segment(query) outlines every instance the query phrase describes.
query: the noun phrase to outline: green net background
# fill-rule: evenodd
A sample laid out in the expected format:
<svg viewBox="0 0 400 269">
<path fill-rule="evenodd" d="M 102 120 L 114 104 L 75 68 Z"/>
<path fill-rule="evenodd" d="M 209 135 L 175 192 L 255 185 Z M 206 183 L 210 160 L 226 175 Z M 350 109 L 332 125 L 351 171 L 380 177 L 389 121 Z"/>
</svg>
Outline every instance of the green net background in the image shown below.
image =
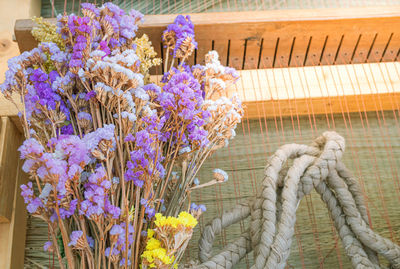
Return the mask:
<svg viewBox="0 0 400 269">
<path fill-rule="evenodd" d="M 216 12 L 251 11 L 267 10 L 286 9 L 330 8 L 353 7 L 373 6 L 392 5 L 396 5 L 400 4 L 400 0 L 321 0 L 207 0 L 137 0 L 135 1 L 127 0 L 110 1 L 127 10 L 134 9 L 138 10 L 144 14 L 166 14 L 189 13 Z M 54 17 L 58 14 L 62 14 L 65 10 L 69 13 L 78 13 L 80 4 L 84 2 L 97 3 L 95 4 L 100 5 L 106 1 L 92 0 L 88 1 L 68 0 L 42 0 L 42 17 Z"/>
<path fill-rule="evenodd" d="M 188 248 L 186 260 L 197 259 L 197 244 L 203 225 L 222 212 L 233 207 L 239 202 L 254 196 L 263 178 L 263 169 L 267 159 L 280 145 L 287 143 L 304 143 L 308 144 L 325 130 L 334 130 L 346 138 L 346 150 L 344 156 L 344 162 L 354 173 L 358 177 L 367 197 L 367 204 L 372 221 L 372 229 L 382 235 L 400 244 L 399 176 L 400 162 L 400 140 L 399 111 L 359 113 L 297 117 L 245 120 L 236 129 L 237 135 L 227 148 L 221 149 L 205 163 L 199 174 L 200 182 L 206 182 L 211 178 L 212 169 L 219 168 L 226 170 L 229 175 L 229 182 L 199 190 L 192 195 L 195 202 L 205 204 L 207 208 Z M 352 268 L 337 237 L 326 209 L 318 194 L 314 192 L 302 200 L 297 213 L 296 232 L 288 265 L 292 268 Z M 45 266 L 49 266 L 49 256 L 42 251 L 42 247 L 47 238 L 47 226 L 37 219 L 29 218 L 26 248 L 26 267 L 37 268 L 29 261 L 33 260 Z M 219 249 L 235 239 L 246 228 L 246 223 L 240 223 L 229 228 L 216 238 L 215 249 Z M 252 263 L 253 257 L 251 253 L 237 268 L 248 268 Z"/>
</svg>

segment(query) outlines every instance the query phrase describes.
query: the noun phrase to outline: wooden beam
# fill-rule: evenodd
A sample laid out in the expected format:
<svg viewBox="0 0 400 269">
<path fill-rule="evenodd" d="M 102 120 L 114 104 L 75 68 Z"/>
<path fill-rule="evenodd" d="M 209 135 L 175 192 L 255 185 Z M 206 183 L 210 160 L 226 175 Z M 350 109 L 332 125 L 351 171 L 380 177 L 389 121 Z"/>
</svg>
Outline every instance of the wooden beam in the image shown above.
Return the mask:
<svg viewBox="0 0 400 269">
<path fill-rule="evenodd" d="M 13 204 L 14 200 L 14 192 L 16 181 L 17 171 L 17 166 L 19 158 L 19 154 L 17 150 L 21 143 L 20 134 L 18 130 L 11 121 L 8 117 L 1 117 L 0 147 L 1 151 L 0 152 L 0 223 L 5 222 L 11 222 Z"/>
<path fill-rule="evenodd" d="M 271 67 L 273 65 L 277 67 L 315 65 L 321 62 L 325 64 L 359 62 L 394 61 L 397 55 L 397 51 L 400 46 L 400 5 L 395 6 L 345 8 L 290 10 L 272 10 L 252 12 L 231 12 L 190 14 L 195 25 L 196 39 L 203 46 L 211 46 L 211 42 L 219 45 L 215 47 L 221 54 L 221 58 L 228 60 L 230 65 L 239 68 L 251 69 Z M 166 26 L 173 21 L 176 15 L 145 15 L 145 23 L 139 28 L 139 36 L 143 33 L 148 34 L 159 55 L 161 55 L 161 35 Z M 30 32 L 34 25 L 31 20 L 17 20 L 15 27 L 15 35 L 21 51 L 29 50 L 37 45 Z M 205 51 L 199 50 L 197 54 L 197 63 L 202 63 Z M 363 42 L 357 42 L 360 36 Z M 55 23 L 55 18 L 49 20 Z M 230 45 L 228 50 L 228 41 Z"/>
<path fill-rule="evenodd" d="M 341 113 L 365 111 L 400 110 L 400 63 L 396 62 L 389 63 L 380 63 L 345 65 L 339 65 L 268 69 L 244 70 L 240 72 L 241 78 L 233 89 L 229 92 L 228 96 L 236 93 L 246 106 L 245 118 L 264 118 L 301 115 Z"/>
<path fill-rule="evenodd" d="M 23 141 L 23 137 L 11 120 L 6 117 L 1 117 L 0 149 L 0 210 L 1 214 L 0 219 L 2 221 L 0 224 L 0 268 L 24 268 L 24 262 L 26 225 L 26 218 L 27 214 L 23 198 L 20 194 L 20 185 L 27 182 L 28 177 L 21 169 L 23 163 L 19 158 L 18 148 Z"/>
</svg>

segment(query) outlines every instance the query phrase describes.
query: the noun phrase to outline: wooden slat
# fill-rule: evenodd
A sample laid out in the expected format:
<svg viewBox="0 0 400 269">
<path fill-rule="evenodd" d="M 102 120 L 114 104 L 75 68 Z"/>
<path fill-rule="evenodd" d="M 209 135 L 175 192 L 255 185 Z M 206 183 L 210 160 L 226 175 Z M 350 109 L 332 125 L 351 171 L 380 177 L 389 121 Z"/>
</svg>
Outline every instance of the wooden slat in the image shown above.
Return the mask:
<svg viewBox="0 0 400 269">
<path fill-rule="evenodd" d="M 262 113 L 268 118 L 281 115 L 282 117 L 289 116 L 298 115 L 298 116 L 310 114 L 310 107 L 312 107 L 315 115 L 324 114 L 328 111 L 334 113 L 342 113 L 345 106 L 346 108 L 345 112 L 359 112 L 361 100 L 364 99 L 364 101 L 362 109 L 366 111 L 376 111 L 376 106 L 375 101 L 379 96 L 381 100 L 383 109 L 381 110 L 391 110 L 393 105 L 392 102 L 400 103 L 400 93 L 389 93 L 385 94 L 369 94 L 360 96 L 358 95 L 353 95 L 341 97 L 341 96 L 314 98 L 312 99 L 304 98 L 292 100 L 287 99 L 283 100 L 255 101 L 246 103 L 245 117 L 251 119 L 263 118 L 259 108 L 263 107 Z M 280 109 L 279 115 L 278 114 L 275 108 L 279 106 Z M 347 106 L 343 105 L 347 102 Z"/>
<path fill-rule="evenodd" d="M 25 247 L 26 219 L 27 214 L 23 198 L 20 194 L 20 185 L 27 182 L 27 175 L 21 171 L 22 162 L 19 158 L 18 148 L 22 142 L 22 136 L 18 129 L 8 117 L 1 117 L 1 122 L 0 127 L 1 131 L 0 136 L 0 213 L 0 268 L 23 268 Z"/>
<path fill-rule="evenodd" d="M 394 104 L 400 103 L 400 78 L 395 68 L 400 69 L 400 62 L 385 63 L 324 66 L 317 67 L 281 68 L 258 70 L 241 70 L 241 83 L 227 95 L 237 93 L 247 107 L 245 117 L 250 118 L 259 118 L 258 107 L 264 107 L 265 117 L 288 116 L 297 114 L 302 115 L 309 114 L 310 103 L 315 114 L 324 114 L 328 106 L 329 112 L 342 113 L 346 101 L 349 112 L 359 111 L 356 100 L 363 99 L 366 111 L 385 110 L 395 110 Z M 377 106 L 376 101 L 379 97 L 381 103 Z M 302 86 L 307 85 L 307 90 L 302 90 Z M 275 110 L 279 105 L 280 111 Z"/>
<path fill-rule="evenodd" d="M 1 117 L 1 123 L 2 121 L 0 136 L 0 207 L 0 222 L 11 222 L 13 204 L 14 200 L 14 190 L 16 182 L 17 168 L 19 158 L 17 150 L 21 142 L 21 139 L 17 139 L 20 135 L 18 130 L 8 117 Z"/>
<path fill-rule="evenodd" d="M 292 42 L 294 37 L 300 40 L 312 37 L 312 41 L 309 56 L 320 54 L 327 35 L 329 40 L 325 49 L 332 59 L 337 50 L 338 43 L 342 36 L 356 36 L 363 35 L 362 41 L 358 45 L 358 50 L 368 52 L 376 33 L 384 38 L 381 42 L 379 38 L 374 53 L 382 55 L 389 36 L 393 33 L 393 37 L 390 43 L 392 51 L 397 53 L 396 48 L 400 48 L 400 39 L 398 34 L 400 30 L 400 6 L 387 6 L 383 7 L 368 7 L 321 9 L 287 10 L 274 10 L 247 12 L 227 12 L 190 14 L 195 25 L 196 39 L 200 44 L 207 44 L 213 42 L 225 44 L 230 40 L 229 62 L 233 65 L 241 68 L 244 54 L 244 44 L 247 39 L 249 49 L 245 61 L 244 67 L 254 69 L 254 58 L 258 56 L 257 49 L 260 40 L 263 40 L 262 60 L 273 57 L 277 38 L 280 38 L 282 47 L 279 51 L 279 55 L 284 55 L 288 61 Z M 144 32 L 149 35 L 153 44 L 160 44 L 162 32 L 168 24 L 172 22 L 176 15 L 147 15 L 144 22 L 139 31 L 139 36 Z M 30 33 L 34 23 L 30 20 L 17 20 L 15 27 L 15 35 L 21 51 L 32 49 L 37 44 Z M 353 51 L 355 44 L 351 42 L 343 42 L 341 50 L 348 55 L 349 51 Z M 355 53 L 355 62 L 365 62 L 365 56 Z M 313 58 L 319 60 L 320 55 Z M 305 61 L 309 65 L 310 61 Z M 157 45 L 158 49 L 162 49 Z"/>
</svg>

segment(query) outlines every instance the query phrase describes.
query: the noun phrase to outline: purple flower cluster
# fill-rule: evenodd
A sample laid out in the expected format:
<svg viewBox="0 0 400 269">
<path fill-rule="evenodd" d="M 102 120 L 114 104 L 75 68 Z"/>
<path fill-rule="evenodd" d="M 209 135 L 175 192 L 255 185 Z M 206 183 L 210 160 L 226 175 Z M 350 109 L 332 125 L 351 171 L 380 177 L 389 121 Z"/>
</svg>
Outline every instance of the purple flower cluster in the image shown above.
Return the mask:
<svg viewBox="0 0 400 269">
<path fill-rule="evenodd" d="M 133 10 L 127 14 L 124 10 L 109 2 L 98 8 L 93 4 L 87 3 L 81 4 L 83 17 L 78 16 L 73 14 L 58 18 L 58 30 L 66 44 L 67 51 L 71 53 L 71 60 L 69 66 L 72 68 L 76 68 L 74 72 L 77 73 L 79 68 L 84 67 L 87 59 L 83 55 L 89 55 L 92 50 L 102 50 L 106 55 L 110 55 L 111 51 L 126 46 L 129 48 L 135 48 L 133 41 L 138 28 L 137 24 L 143 20 L 143 16 L 140 12 Z"/>
<path fill-rule="evenodd" d="M 115 147 L 115 132 L 114 134 L 115 127 L 112 123 L 107 125 L 103 125 L 105 126 L 103 128 L 99 128 L 93 132 L 87 133 L 83 139 L 83 141 L 86 145 L 86 147 L 92 151 L 99 149 L 99 145 L 101 141 L 108 141 L 110 142 L 112 147 L 111 146 L 110 150 L 113 151 Z"/>
<path fill-rule="evenodd" d="M 142 198 L 140 202 L 141 205 L 145 207 L 145 213 L 149 219 L 153 218 L 154 217 L 156 213 L 154 207 L 152 207 L 147 199 L 143 198 Z"/>
<path fill-rule="evenodd" d="M 57 70 L 63 68 L 67 62 L 69 57 L 66 53 L 60 50 L 56 44 L 52 43 L 41 43 L 38 47 L 29 52 L 25 52 L 19 56 L 10 59 L 8 63 L 9 69 L 6 73 L 6 80 L 0 87 L 3 93 L 17 91 L 22 91 L 17 86 L 17 81 L 23 82 L 25 87 L 24 97 L 26 114 L 28 122 L 31 118 L 33 113 L 37 114 L 39 118 L 46 117 L 47 112 L 58 111 L 65 115 L 67 121 L 70 117 L 69 106 L 61 97 L 58 87 L 52 86 L 60 80 L 60 75 Z"/>
<path fill-rule="evenodd" d="M 173 48 L 172 54 L 175 58 L 177 55 L 177 51 L 184 45 L 185 41 L 190 41 L 195 48 L 197 48 L 197 43 L 194 38 L 194 26 L 191 20 L 189 15 L 185 16 L 179 15 L 175 18 L 174 23 L 167 26 L 167 29 L 163 33 L 163 41 L 169 46 Z"/>
<path fill-rule="evenodd" d="M 203 127 L 210 116 L 209 112 L 202 109 L 203 97 L 203 92 L 198 81 L 193 77 L 192 73 L 184 72 L 180 72 L 177 70 L 172 76 L 168 82 L 163 88 L 163 92 L 159 95 L 158 100 L 165 112 L 165 116 L 169 118 L 168 123 L 174 125 L 178 124 L 178 125 L 186 127 L 182 133 L 177 133 L 173 134 L 177 139 L 181 138 L 184 146 L 188 146 L 192 144 L 204 146 L 208 143 L 207 137 L 208 133 Z M 172 119 L 175 119 L 174 113 L 178 114 L 179 122 L 171 122 Z"/>
<path fill-rule="evenodd" d="M 29 172 L 35 174 L 43 181 L 56 185 L 57 196 L 60 200 L 58 202 L 60 215 L 61 218 L 68 218 L 73 215 L 77 207 L 78 203 L 77 199 L 70 200 L 68 204 L 61 204 L 61 200 L 68 195 L 67 190 L 67 181 L 78 182 L 85 168 L 93 160 L 90 156 L 91 150 L 97 149 L 101 141 L 114 141 L 114 126 L 108 125 L 87 135 L 82 139 L 73 135 L 63 135 L 57 138 L 53 138 L 48 142 L 48 146 L 54 153 L 45 152 L 44 148 L 38 141 L 33 138 L 26 140 L 20 148 L 21 157 L 26 159 L 23 168 L 25 172 Z M 94 215 L 99 216 L 103 214 L 112 218 L 118 218 L 120 213 L 120 209 L 109 202 L 108 193 L 111 187 L 111 183 L 107 178 L 104 168 L 100 166 L 88 177 L 88 181 L 84 186 L 85 189 L 84 194 L 85 200 L 80 203 L 80 214 L 85 214 L 88 218 Z M 33 197 L 32 183 L 22 186 L 22 193 L 28 206 L 28 210 L 33 213 L 40 207 L 43 207 L 43 201 L 47 199 L 48 193 L 38 198 Z"/>
<path fill-rule="evenodd" d="M 84 194 L 85 200 L 81 204 L 80 214 L 83 214 L 90 219 L 95 219 L 101 216 L 109 216 L 112 218 L 117 219 L 120 215 L 120 208 L 113 205 L 111 203 L 109 200 L 109 191 L 111 187 L 111 182 L 107 178 L 106 172 L 104 168 L 100 166 L 89 176 L 88 181 L 84 186 L 85 188 Z"/>
<path fill-rule="evenodd" d="M 142 187 L 145 181 L 154 178 L 164 178 L 165 170 L 162 164 L 163 159 L 162 150 L 159 145 L 158 140 L 160 140 L 160 131 L 163 125 L 163 122 L 157 122 L 155 118 L 151 119 L 147 118 L 149 124 L 146 129 L 136 132 L 135 137 L 131 136 L 127 139 L 135 143 L 135 149 L 130 152 L 130 160 L 126 163 L 127 168 L 125 175 L 125 181 L 133 181 L 136 186 Z"/>
<path fill-rule="evenodd" d="M 190 207 L 190 210 L 198 211 L 199 209 L 201 212 L 205 212 L 206 210 L 206 206 L 203 204 L 198 205 L 194 203 L 192 203 Z"/>
<path fill-rule="evenodd" d="M 125 232 L 126 228 L 126 224 L 127 223 L 123 222 L 120 224 L 114 224 L 109 233 L 112 239 L 114 245 L 111 253 L 111 247 L 106 248 L 105 251 L 105 256 L 109 258 L 111 254 L 117 256 L 125 252 L 126 248 L 126 241 L 127 239 L 128 241 L 128 258 L 130 258 L 131 250 L 132 245 L 134 241 L 133 237 L 134 235 L 134 227 L 130 224 L 128 224 L 128 237 L 126 240 L 126 235 Z M 120 261 L 120 266 L 124 266 L 125 260 L 123 257 Z M 130 260 L 128 260 L 128 264 L 130 264 Z"/>
<path fill-rule="evenodd" d="M 73 231 L 70 236 L 70 241 L 68 245 L 71 246 L 77 246 L 78 242 L 78 240 L 82 240 L 83 234 L 83 232 L 81 231 Z"/>
<path fill-rule="evenodd" d="M 23 195 L 24 201 L 27 205 L 27 209 L 29 213 L 34 214 L 38 211 L 39 208 L 44 209 L 44 205 L 41 199 L 40 198 L 36 198 L 34 197 L 34 193 L 32 185 L 32 182 L 28 182 L 25 186 L 25 184 L 22 184 L 20 187 L 22 191 L 21 192 L 22 197 Z"/>
</svg>

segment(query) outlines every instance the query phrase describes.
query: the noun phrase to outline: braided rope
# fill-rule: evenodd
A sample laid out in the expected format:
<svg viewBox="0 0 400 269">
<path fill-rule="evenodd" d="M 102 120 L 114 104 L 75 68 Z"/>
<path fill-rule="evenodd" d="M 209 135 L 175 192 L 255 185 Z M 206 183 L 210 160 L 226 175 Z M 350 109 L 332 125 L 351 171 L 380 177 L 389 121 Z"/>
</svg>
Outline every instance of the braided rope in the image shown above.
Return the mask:
<svg viewBox="0 0 400 269">
<path fill-rule="evenodd" d="M 252 269 L 271 268 L 284 268 L 290 252 L 296 218 L 296 211 L 303 196 L 309 194 L 314 188 L 325 203 L 341 240 L 346 253 L 354 268 L 380 268 L 377 254 L 381 255 L 389 261 L 392 268 L 400 268 L 400 247 L 389 240 L 375 233 L 370 229 L 365 205 L 362 193 L 356 180 L 341 161 L 345 146 L 344 138 L 334 132 L 325 132 L 313 142 L 311 146 L 292 144 L 282 146 L 269 158 L 265 170 L 265 175 L 260 193 L 255 199 L 242 203 L 229 212 L 224 213 L 221 217 L 215 219 L 205 227 L 199 243 L 199 259 L 202 264 L 191 267 L 197 269 L 232 268 L 248 253 L 253 251 L 255 259 Z M 220 234 L 223 229 L 249 217 L 251 218 L 250 227 L 236 239 L 217 254 L 212 256 L 213 243 L 216 235 Z M 293 160 L 291 167 L 286 166 L 289 160 Z"/>
</svg>

